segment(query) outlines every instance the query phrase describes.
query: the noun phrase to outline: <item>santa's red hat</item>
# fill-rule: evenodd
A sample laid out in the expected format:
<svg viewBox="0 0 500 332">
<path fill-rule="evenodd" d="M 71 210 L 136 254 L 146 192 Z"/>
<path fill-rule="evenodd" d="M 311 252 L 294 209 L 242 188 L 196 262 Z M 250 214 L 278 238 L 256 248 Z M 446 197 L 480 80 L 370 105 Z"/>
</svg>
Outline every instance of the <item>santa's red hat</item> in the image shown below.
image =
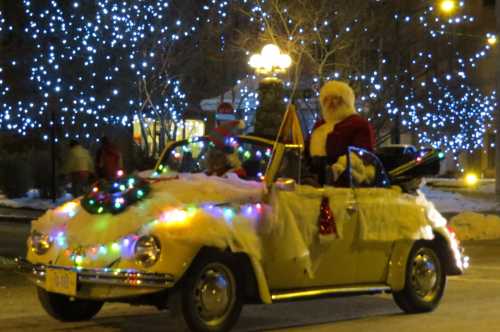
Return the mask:
<svg viewBox="0 0 500 332">
<path fill-rule="evenodd" d="M 344 120 L 355 113 L 355 95 L 353 90 L 347 83 L 339 81 L 327 81 L 320 91 L 320 100 L 322 115 L 324 122 L 315 128 L 311 136 L 310 145 L 310 150 L 311 156 L 323 157 L 327 155 L 326 148 L 326 143 L 328 135 L 334 130 L 336 124 Z M 340 97 L 343 101 L 343 105 L 332 111 L 325 103 L 325 99 L 328 97 Z"/>
</svg>

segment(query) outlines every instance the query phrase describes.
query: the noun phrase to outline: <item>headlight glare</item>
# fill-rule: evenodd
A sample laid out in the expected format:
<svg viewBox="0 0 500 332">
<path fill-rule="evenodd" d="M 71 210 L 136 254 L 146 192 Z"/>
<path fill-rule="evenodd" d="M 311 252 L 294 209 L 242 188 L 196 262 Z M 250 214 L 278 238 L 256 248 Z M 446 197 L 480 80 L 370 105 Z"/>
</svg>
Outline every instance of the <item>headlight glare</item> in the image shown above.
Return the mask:
<svg viewBox="0 0 500 332">
<path fill-rule="evenodd" d="M 154 265 L 158 260 L 160 256 L 161 251 L 160 242 L 156 237 L 152 236 L 143 236 L 137 240 L 134 251 L 135 253 L 135 257 L 137 262 L 144 267 L 150 267 Z"/>
<path fill-rule="evenodd" d="M 34 231 L 31 235 L 31 250 L 37 254 L 38 255 L 43 255 L 48 252 L 52 244 L 52 242 L 49 237 L 49 236 L 36 231 Z"/>
</svg>

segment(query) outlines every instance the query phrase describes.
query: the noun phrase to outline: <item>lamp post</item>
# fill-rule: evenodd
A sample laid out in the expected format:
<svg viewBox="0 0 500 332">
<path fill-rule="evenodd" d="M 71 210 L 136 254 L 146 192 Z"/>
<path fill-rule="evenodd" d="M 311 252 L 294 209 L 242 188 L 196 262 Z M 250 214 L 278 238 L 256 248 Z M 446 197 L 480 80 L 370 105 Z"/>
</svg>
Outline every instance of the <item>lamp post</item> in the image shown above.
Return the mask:
<svg viewBox="0 0 500 332">
<path fill-rule="evenodd" d="M 287 69 L 291 66 L 292 60 L 290 56 L 284 53 L 282 53 L 278 46 L 273 44 L 269 44 L 264 46 L 261 53 L 252 55 L 249 61 L 249 64 L 256 72 L 258 74 L 264 75 L 268 77 L 275 77 L 275 75 L 285 73 Z"/>
<path fill-rule="evenodd" d="M 284 86 L 282 81 L 277 75 L 284 74 L 292 64 L 292 60 L 290 56 L 281 52 L 278 46 L 271 44 L 267 44 L 259 54 L 252 55 L 249 61 L 249 65 L 254 69 L 257 75 L 261 75 L 263 78 L 259 83 L 259 105 L 256 113 L 254 129 L 255 134 L 272 139 L 277 137 L 281 123 L 286 110 L 286 106 L 284 102 L 285 92 Z"/>
</svg>

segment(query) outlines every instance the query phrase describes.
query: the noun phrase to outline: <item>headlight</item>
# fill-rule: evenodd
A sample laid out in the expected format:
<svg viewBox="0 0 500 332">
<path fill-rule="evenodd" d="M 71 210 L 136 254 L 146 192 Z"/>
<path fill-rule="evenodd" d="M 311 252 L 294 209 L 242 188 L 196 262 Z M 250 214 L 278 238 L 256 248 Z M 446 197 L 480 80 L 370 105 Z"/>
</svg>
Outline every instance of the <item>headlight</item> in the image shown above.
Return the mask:
<svg viewBox="0 0 500 332">
<path fill-rule="evenodd" d="M 48 252 L 52 244 L 51 240 L 50 240 L 49 236 L 36 231 L 33 231 L 31 235 L 31 250 L 37 254 L 42 255 Z"/>
<path fill-rule="evenodd" d="M 145 267 L 150 267 L 154 265 L 158 260 L 160 256 L 161 249 L 159 241 L 153 236 L 143 236 L 136 242 L 135 247 L 135 257 L 137 262 L 141 265 Z"/>
</svg>

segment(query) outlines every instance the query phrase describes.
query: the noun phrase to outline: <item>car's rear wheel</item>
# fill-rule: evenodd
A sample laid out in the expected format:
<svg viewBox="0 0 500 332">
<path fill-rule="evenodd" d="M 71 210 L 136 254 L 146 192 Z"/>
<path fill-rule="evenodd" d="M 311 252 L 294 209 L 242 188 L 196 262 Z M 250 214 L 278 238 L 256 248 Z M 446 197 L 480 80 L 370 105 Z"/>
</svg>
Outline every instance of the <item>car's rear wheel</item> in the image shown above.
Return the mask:
<svg viewBox="0 0 500 332">
<path fill-rule="evenodd" d="M 40 287 L 37 287 L 39 301 L 46 312 L 55 319 L 66 322 L 83 321 L 92 319 L 101 309 L 103 305 L 103 302 L 97 301 L 73 299 L 65 295 L 48 292 L 44 289 Z"/>
<path fill-rule="evenodd" d="M 206 332 L 223 331 L 229 331 L 236 323 L 241 312 L 243 302 L 241 292 L 241 287 L 238 283 L 237 272 L 228 256 L 222 253 L 218 255 L 206 255 L 195 261 L 185 277 L 169 295 L 168 306 L 179 331 L 186 330 Z"/>
<path fill-rule="evenodd" d="M 431 242 L 425 241 L 417 241 L 412 249 L 407 263 L 404 289 L 398 292 L 393 293 L 394 300 L 401 309 L 408 313 L 420 313 L 433 311 L 439 304 L 443 296 L 446 284 L 446 275 L 443 263 L 435 247 Z"/>
</svg>

